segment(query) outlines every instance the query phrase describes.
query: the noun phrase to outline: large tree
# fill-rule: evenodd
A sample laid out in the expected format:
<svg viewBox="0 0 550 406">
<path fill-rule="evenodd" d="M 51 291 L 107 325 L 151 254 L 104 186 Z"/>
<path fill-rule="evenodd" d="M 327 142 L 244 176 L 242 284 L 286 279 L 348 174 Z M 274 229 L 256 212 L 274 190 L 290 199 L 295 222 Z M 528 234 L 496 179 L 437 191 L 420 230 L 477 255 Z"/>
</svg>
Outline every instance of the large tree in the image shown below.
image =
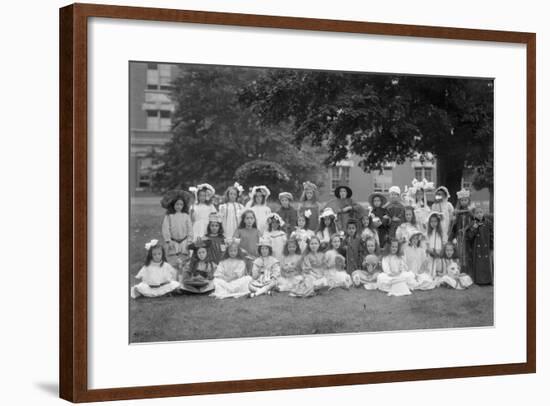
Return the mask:
<svg viewBox="0 0 550 406">
<path fill-rule="evenodd" d="M 254 109 L 266 127 L 287 123 L 291 126 L 295 143 L 327 147 L 328 153 L 327 164 L 334 164 L 346 158 L 350 152 L 360 157 L 360 165 L 365 171 L 380 170 L 386 162 L 402 163 L 419 153 L 433 153 L 437 159 L 439 183 L 447 186 L 453 196 L 460 187 L 464 166 L 485 166 L 492 162 L 493 130 L 493 81 L 486 79 L 471 79 L 317 71 L 275 70 L 264 77 L 252 83 L 240 93 L 240 102 Z"/>
<path fill-rule="evenodd" d="M 268 160 L 280 163 L 291 175 L 293 179 L 304 181 L 318 172 L 320 164 L 311 148 L 299 149 L 292 143 L 293 138 L 287 126 L 283 125 L 264 127 L 253 110 L 238 102 L 238 94 L 246 86 L 265 75 L 265 70 L 248 68 L 189 65 L 181 66 L 180 73 L 174 82 L 173 99 L 177 105 L 173 117 L 173 137 L 167 145 L 165 153 L 157 158 L 162 165 L 155 175 L 155 185 L 157 189 L 162 190 L 184 187 L 202 182 L 208 182 L 221 191 L 235 180 L 235 172 L 241 165 L 253 160 Z"/>
</svg>

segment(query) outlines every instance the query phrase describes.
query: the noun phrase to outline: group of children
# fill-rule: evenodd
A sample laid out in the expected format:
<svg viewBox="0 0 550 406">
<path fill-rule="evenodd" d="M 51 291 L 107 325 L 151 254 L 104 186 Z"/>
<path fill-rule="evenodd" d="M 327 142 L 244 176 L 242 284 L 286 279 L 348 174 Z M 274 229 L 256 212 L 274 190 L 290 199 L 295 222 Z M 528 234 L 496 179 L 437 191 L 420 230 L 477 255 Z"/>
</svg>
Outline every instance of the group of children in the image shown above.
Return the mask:
<svg viewBox="0 0 550 406">
<path fill-rule="evenodd" d="M 141 282 L 131 288 L 131 297 L 145 296 L 152 297 L 183 292 L 194 293 L 208 293 L 217 298 L 249 296 L 253 297 L 278 291 L 297 297 L 309 297 L 334 288 L 362 287 L 368 290 L 379 290 L 394 296 L 407 295 L 416 290 L 427 290 L 442 286 L 462 290 L 473 284 L 493 284 L 492 260 L 493 238 L 492 224 L 481 209 L 472 205 L 469 192 L 463 189 L 457 193 L 458 202 L 455 208 L 448 201 L 450 192 L 443 186 L 435 189 L 435 202 L 429 207 L 426 192 L 434 186 L 425 180 L 415 182 L 403 193 L 397 185 L 389 188 L 389 199 L 382 193 L 371 194 L 367 208 L 353 201 L 351 189 L 346 185 L 335 188 L 335 198 L 323 206 L 317 201 L 318 189 L 313 183 L 306 181 L 299 204 L 293 208 L 293 194 L 284 191 L 277 196 L 281 207 L 274 213 L 266 202 L 271 194 L 267 186 L 253 186 L 248 201 L 243 200 L 243 188 L 237 183 L 226 189 L 223 204 L 213 204 L 214 188 L 206 183 L 186 191 L 173 191 L 162 203 L 167 211 L 162 224 L 163 243 L 153 240 L 146 244 L 147 254 L 145 264 L 136 276 Z M 170 264 L 166 258 L 175 258 Z"/>
</svg>

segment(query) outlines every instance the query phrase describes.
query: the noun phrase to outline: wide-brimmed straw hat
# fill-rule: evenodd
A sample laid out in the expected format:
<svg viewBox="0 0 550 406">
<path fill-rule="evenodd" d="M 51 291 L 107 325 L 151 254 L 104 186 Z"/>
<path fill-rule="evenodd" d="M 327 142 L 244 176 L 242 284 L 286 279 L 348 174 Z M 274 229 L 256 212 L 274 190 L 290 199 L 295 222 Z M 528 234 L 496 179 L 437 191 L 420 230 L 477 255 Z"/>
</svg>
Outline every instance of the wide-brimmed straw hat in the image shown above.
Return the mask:
<svg viewBox="0 0 550 406">
<path fill-rule="evenodd" d="M 371 194 L 368 199 L 372 207 L 374 207 L 373 200 L 375 197 L 379 197 L 381 200 L 381 207 L 383 207 L 387 202 L 387 197 L 383 194 L 379 192 L 375 192 Z"/>
<path fill-rule="evenodd" d="M 172 190 L 167 192 L 163 197 L 160 202 L 162 207 L 166 209 L 171 208 L 176 201 L 180 200 L 184 201 L 185 204 L 188 208 L 189 203 L 192 198 L 192 194 L 190 192 L 183 190 L 178 189 Z"/>
<path fill-rule="evenodd" d="M 345 185 L 340 185 L 335 188 L 334 193 L 335 197 L 337 198 L 341 197 L 339 195 L 339 193 L 341 189 L 345 189 L 347 192 L 347 196 L 348 198 L 352 197 L 353 192 L 351 188 L 349 186 Z"/>
<path fill-rule="evenodd" d="M 336 215 L 333 209 L 329 207 L 326 207 L 319 216 L 319 218 L 330 217 L 328 216 L 335 217 L 336 217 Z"/>
</svg>

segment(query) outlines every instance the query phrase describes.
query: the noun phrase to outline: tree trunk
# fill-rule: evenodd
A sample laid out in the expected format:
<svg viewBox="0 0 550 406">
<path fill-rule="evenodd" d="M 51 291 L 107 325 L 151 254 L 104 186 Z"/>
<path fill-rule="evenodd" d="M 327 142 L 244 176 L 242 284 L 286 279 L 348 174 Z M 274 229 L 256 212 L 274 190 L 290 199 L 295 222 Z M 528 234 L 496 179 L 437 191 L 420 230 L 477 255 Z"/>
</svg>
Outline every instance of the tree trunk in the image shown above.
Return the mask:
<svg viewBox="0 0 550 406">
<path fill-rule="evenodd" d="M 461 188 L 465 158 L 451 152 L 447 155 L 438 154 L 437 159 L 437 183 L 436 187 L 445 186 L 449 190 L 450 196 L 449 201 L 455 206 L 457 199 L 456 194 Z"/>
</svg>

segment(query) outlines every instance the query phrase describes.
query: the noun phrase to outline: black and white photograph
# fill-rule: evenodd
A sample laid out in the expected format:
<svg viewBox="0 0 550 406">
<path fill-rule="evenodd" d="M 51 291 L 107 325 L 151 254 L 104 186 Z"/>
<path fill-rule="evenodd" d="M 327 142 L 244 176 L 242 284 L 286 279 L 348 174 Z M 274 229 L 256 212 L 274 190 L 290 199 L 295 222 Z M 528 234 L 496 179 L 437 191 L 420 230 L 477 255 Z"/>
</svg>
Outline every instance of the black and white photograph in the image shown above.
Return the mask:
<svg viewBox="0 0 550 406">
<path fill-rule="evenodd" d="M 129 302 L 129 343 L 250 338 L 436 329 L 493 327 L 494 308 L 493 225 L 494 79 L 482 77 L 453 77 L 371 72 L 191 64 L 160 61 L 130 61 L 129 66 Z"/>
</svg>

